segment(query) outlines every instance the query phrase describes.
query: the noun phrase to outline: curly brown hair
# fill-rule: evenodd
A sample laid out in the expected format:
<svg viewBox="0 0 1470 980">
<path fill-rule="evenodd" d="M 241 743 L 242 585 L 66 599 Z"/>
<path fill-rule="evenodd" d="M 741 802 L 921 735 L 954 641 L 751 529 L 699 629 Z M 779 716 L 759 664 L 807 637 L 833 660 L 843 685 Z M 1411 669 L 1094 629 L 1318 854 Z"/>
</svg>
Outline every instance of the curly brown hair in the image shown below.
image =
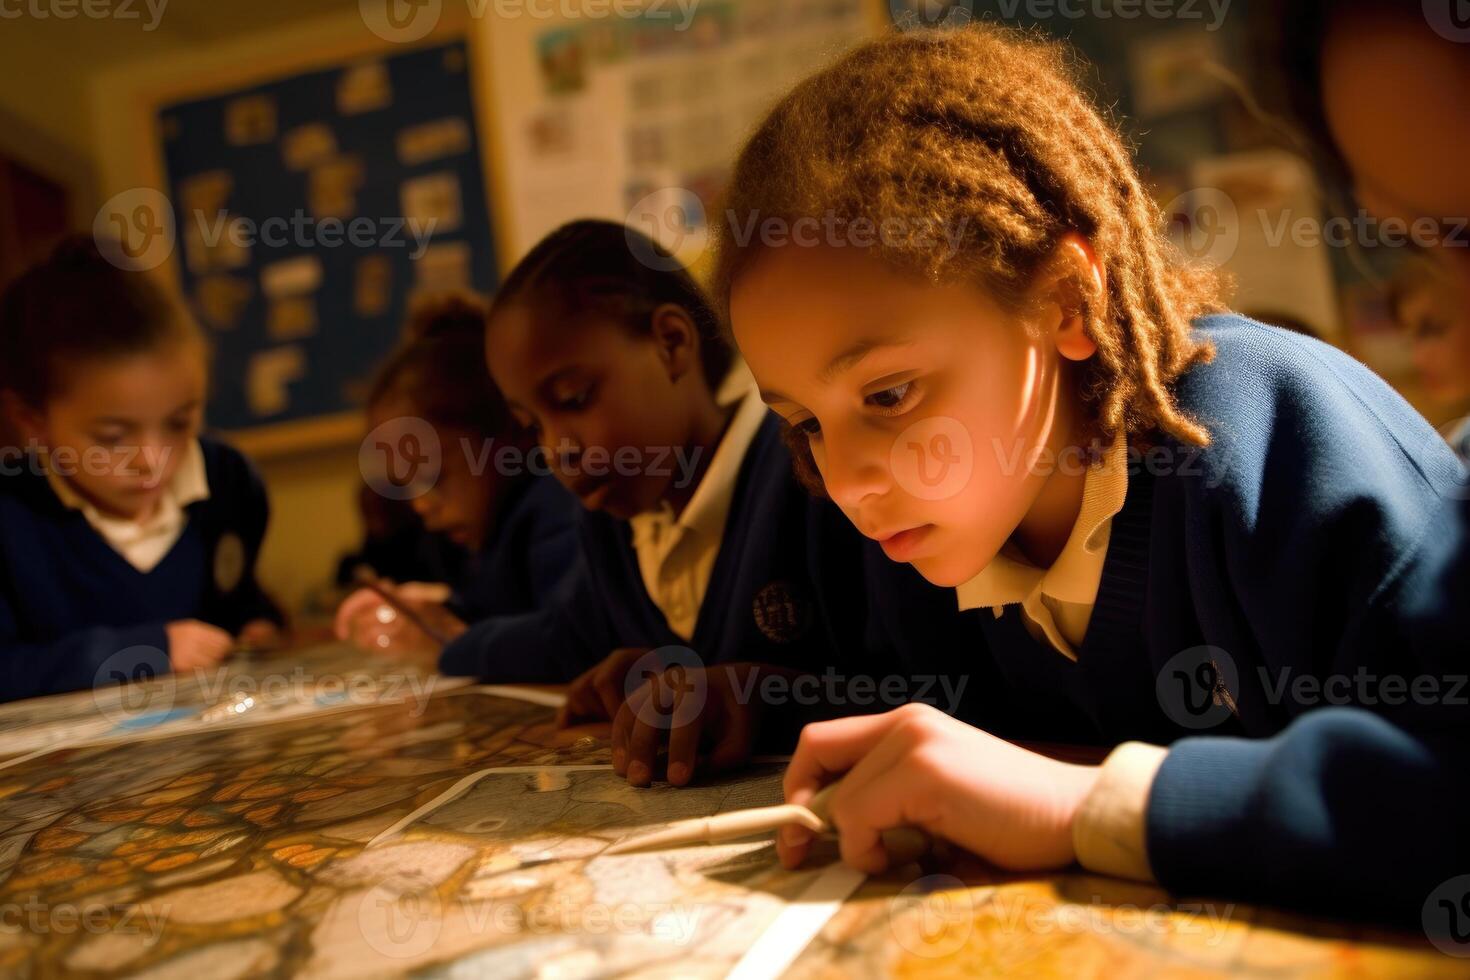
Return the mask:
<svg viewBox="0 0 1470 980">
<path fill-rule="evenodd" d="M 1221 308 L 1222 281 L 1213 270 L 1189 265 L 1165 237 L 1165 218 L 1136 172 L 1130 149 L 1116 127 L 1091 102 L 1081 81 L 1082 64 L 1069 48 L 1036 35 L 987 24 L 956 30 L 897 33 L 866 43 L 804 81 L 780 101 L 754 133 L 738 158 L 715 231 L 714 293 L 727 312 L 731 284 L 763 246 L 749 234 L 756 221 L 844 223 L 853 241 L 862 227 L 882 260 L 934 283 L 974 282 L 1014 310 L 1069 232 L 1086 238 L 1106 273 L 1107 302 L 1081 305 L 1087 334 L 1098 347 L 1082 371 L 1081 398 L 1100 434 L 1164 435 L 1195 446 L 1209 443 L 1208 431 L 1179 408 L 1169 387 L 1181 374 L 1213 357 L 1213 346 L 1190 331 L 1193 317 Z M 915 231 L 958 228 L 953 249 L 944 237 Z M 873 234 L 887 222 L 909 233 Z"/>
</svg>

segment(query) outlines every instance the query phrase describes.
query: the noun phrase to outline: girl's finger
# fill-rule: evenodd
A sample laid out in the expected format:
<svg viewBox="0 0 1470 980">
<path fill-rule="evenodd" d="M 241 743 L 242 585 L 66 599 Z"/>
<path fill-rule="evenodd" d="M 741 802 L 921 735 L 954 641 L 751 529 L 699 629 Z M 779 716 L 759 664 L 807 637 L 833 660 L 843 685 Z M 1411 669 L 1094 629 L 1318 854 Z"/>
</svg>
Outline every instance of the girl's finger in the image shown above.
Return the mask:
<svg viewBox="0 0 1470 980">
<path fill-rule="evenodd" d="M 620 776 L 626 775 L 628 756 L 628 740 L 637 718 L 637 711 L 646 695 L 646 688 L 640 688 L 615 712 L 611 735 L 611 748 L 614 771 Z"/>
<path fill-rule="evenodd" d="M 783 785 L 786 801 L 805 804 L 823 785 L 849 770 L 878 743 L 900 720 L 896 711 L 877 715 L 859 716 L 809 724 L 803 728 L 796 750 L 784 776 Z"/>
<path fill-rule="evenodd" d="M 676 722 L 669 731 L 667 770 L 668 781 L 673 785 L 682 786 L 687 784 L 695 772 L 700 740 L 707 715 L 704 711 L 691 711 L 686 719 L 679 708 L 683 698 L 690 695 L 686 689 L 677 695 L 675 708 L 670 717 Z"/>
<path fill-rule="evenodd" d="M 653 717 L 652 711 L 640 711 L 634 714 L 634 725 L 628 735 L 628 783 L 632 786 L 646 786 L 653 781 L 653 766 L 659 759 L 659 746 L 667 729 L 660 723 L 661 717 Z"/>
<path fill-rule="evenodd" d="M 753 737 L 750 705 L 726 703 L 722 712 L 722 721 L 716 741 L 709 753 L 707 763 L 712 771 L 720 771 L 738 767 L 748 761 Z"/>
<path fill-rule="evenodd" d="M 881 832 L 901 825 L 928 822 L 918 819 L 914 807 L 934 797 L 934 787 L 919 787 L 918 768 L 907 764 L 917 743 L 912 729 L 900 727 L 893 729 L 843 777 L 827 805 L 830 818 L 838 833 L 842 858 L 849 865 L 868 874 L 880 874 L 888 867 L 888 857 L 881 840 Z"/>
<path fill-rule="evenodd" d="M 346 640 L 351 636 L 352 623 L 367 608 L 381 602 L 381 598 L 369 590 L 359 589 L 347 597 L 338 608 L 334 623 L 334 631 L 338 639 Z"/>
</svg>

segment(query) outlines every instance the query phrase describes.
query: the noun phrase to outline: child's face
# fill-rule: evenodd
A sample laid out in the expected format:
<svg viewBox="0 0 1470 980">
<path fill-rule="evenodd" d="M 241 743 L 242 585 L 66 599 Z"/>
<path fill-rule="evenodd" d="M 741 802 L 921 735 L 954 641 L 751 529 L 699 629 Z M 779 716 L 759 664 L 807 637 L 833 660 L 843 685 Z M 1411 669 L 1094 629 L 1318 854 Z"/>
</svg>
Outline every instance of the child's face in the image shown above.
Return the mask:
<svg viewBox="0 0 1470 980">
<path fill-rule="evenodd" d="M 697 380 L 674 372 L 651 336 L 639 336 L 609 317 L 581 316 L 575 323 L 553 321 L 518 303 L 497 313 L 487 333 L 487 366 L 519 423 L 533 429 L 557 478 L 587 507 L 624 519 L 655 509 L 669 492 L 680 470 L 673 454 L 684 449 L 690 431 L 685 387 Z"/>
<path fill-rule="evenodd" d="M 1069 432 L 1070 402 L 1063 402 L 1061 359 L 1045 318 L 1060 318 L 1059 307 L 1044 307 L 1028 318 L 1008 314 L 977 289 L 961 286 L 935 287 L 904 278 L 857 249 L 793 248 L 767 250 L 740 276 L 730 299 L 735 338 L 768 403 L 793 426 L 805 431 L 828 493 L 862 533 L 881 542 L 890 559 L 912 563 L 930 582 L 951 587 L 970 579 L 989 563 L 1020 524 L 1046 481 L 1045 468 L 1028 464 L 1036 451 L 1057 453 Z"/>
<path fill-rule="evenodd" d="M 428 531 L 443 535 L 461 547 L 473 552 L 482 549 L 489 531 L 497 493 L 502 484 L 493 467 L 494 450 L 500 448 L 499 439 L 487 453 L 487 437 L 465 428 L 436 425 L 435 430 L 440 449 L 440 467 L 434 485 L 409 501 Z M 372 431 L 396 418 L 420 416 L 420 409 L 401 397 L 376 403 L 370 407 L 368 425 Z"/>
<path fill-rule="evenodd" d="M 1431 281 L 1410 292 L 1401 300 L 1399 315 L 1411 339 L 1414 365 L 1427 394 L 1440 404 L 1458 406 L 1470 398 L 1470 302 L 1459 296 L 1454 283 L 1447 281 Z"/>
<path fill-rule="evenodd" d="M 115 517 L 141 519 L 151 514 L 200 430 L 206 392 L 206 369 L 202 344 L 187 339 L 156 350 L 120 358 L 77 362 L 63 368 L 60 389 L 40 411 L 27 411 L 22 421 L 29 434 L 50 451 L 53 469 L 100 510 Z"/>
<path fill-rule="evenodd" d="M 1437 35 L 1416 6 L 1398 12 L 1349 11 L 1338 17 L 1323 45 L 1321 82 L 1324 108 L 1333 138 L 1351 170 L 1356 196 L 1376 217 L 1410 223 L 1426 217 L 1442 224 L 1432 236 L 1447 247 L 1440 249 L 1470 285 L 1470 232 L 1464 221 L 1470 214 L 1470 184 L 1465 163 L 1470 157 L 1470 104 L 1463 96 L 1470 83 L 1470 48 Z M 1425 232 L 1414 232 L 1421 242 Z"/>
</svg>

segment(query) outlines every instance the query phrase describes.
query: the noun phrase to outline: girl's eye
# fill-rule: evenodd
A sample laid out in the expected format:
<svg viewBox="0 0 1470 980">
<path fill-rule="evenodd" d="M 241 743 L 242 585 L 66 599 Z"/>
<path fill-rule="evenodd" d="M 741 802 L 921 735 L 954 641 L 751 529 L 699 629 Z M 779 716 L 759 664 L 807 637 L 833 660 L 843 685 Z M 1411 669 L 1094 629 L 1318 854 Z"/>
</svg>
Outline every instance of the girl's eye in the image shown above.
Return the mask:
<svg viewBox="0 0 1470 980">
<path fill-rule="evenodd" d="M 93 433 L 93 441 L 99 445 L 111 447 L 121 443 L 125 436 L 123 433 L 115 432 L 110 432 L 106 433 Z"/>
<path fill-rule="evenodd" d="M 875 407 L 883 409 L 893 409 L 902 405 L 907 398 L 913 386 L 912 382 L 907 382 L 870 394 L 865 399 L 866 403 Z"/>
<path fill-rule="evenodd" d="M 792 427 L 795 431 L 810 438 L 814 438 L 819 436 L 821 431 L 820 423 L 814 416 L 793 424 Z"/>
<path fill-rule="evenodd" d="M 585 408 L 589 402 L 592 394 L 592 388 L 588 387 L 579 392 L 562 398 L 558 402 L 556 407 L 562 411 L 579 411 Z"/>
</svg>

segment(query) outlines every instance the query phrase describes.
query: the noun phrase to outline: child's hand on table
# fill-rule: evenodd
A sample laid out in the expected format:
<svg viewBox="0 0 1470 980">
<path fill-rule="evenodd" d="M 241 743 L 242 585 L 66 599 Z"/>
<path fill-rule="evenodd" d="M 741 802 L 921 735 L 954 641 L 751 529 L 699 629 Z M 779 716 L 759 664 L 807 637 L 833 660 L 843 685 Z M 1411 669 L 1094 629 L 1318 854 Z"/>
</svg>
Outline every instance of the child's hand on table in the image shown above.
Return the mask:
<svg viewBox="0 0 1470 980">
<path fill-rule="evenodd" d="M 824 784 L 842 777 L 828 804 L 832 820 L 839 833 L 842 859 L 866 873 L 882 873 L 888 861 L 878 836 L 885 829 L 914 826 L 959 845 L 1001 867 L 1016 870 L 1059 868 L 1074 862 L 1072 826 L 1077 811 L 1097 779 L 1098 767 L 1058 762 L 971 727 L 927 705 L 911 704 L 880 715 L 847 718 L 807 725 L 783 782 L 787 802 L 806 804 Z M 777 835 L 778 853 L 785 867 L 796 868 L 805 856 L 812 834 L 803 828 L 788 826 Z"/>
<path fill-rule="evenodd" d="M 168 623 L 165 627 L 169 645 L 168 654 L 171 666 L 175 672 L 209 668 L 221 662 L 235 646 L 235 640 L 228 632 L 210 624 L 191 619 Z"/>
<path fill-rule="evenodd" d="M 334 630 L 339 639 L 351 642 L 361 649 L 390 657 L 436 655 L 442 645 L 371 589 L 359 589 L 342 602 L 335 619 Z M 447 586 L 437 583 L 405 583 L 397 586 L 385 580 L 378 584 L 390 592 L 398 602 L 410 608 L 446 639 L 453 639 L 466 631 L 467 625 L 444 606 L 451 592 Z"/>
<path fill-rule="evenodd" d="M 651 676 L 627 698 L 615 717 L 612 732 L 613 769 L 633 786 L 648 786 L 653 779 L 660 748 L 667 744 L 667 780 L 676 787 L 689 783 L 698 767 L 716 772 L 737 767 L 748 761 L 759 736 L 765 710 L 756 695 L 762 673 L 774 672 L 788 674 L 792 672 L 762 664 L 736 663 L 694 669 L 676 663 L 660 673 Z"/>
<path fill-rule="evenodd" d="M 625 700 L 627 674 L 636 662 L 651 650 L 647 647 L 616 649 L 600 662 L 573 680 L 567 689 L 565 702 L 558 712 L 556 720 L 559 728 L 588 722 L 613 721 Z"/>
<path fill-rule="evenodd" d="M 245 624 L 241 629 L 236 639 L 236 646 L 256 650 L 270 650 L 280 648 L 284 643 L 284 636 L 277 624 L 267 619 L 256 619 Z"/>
</svg>

